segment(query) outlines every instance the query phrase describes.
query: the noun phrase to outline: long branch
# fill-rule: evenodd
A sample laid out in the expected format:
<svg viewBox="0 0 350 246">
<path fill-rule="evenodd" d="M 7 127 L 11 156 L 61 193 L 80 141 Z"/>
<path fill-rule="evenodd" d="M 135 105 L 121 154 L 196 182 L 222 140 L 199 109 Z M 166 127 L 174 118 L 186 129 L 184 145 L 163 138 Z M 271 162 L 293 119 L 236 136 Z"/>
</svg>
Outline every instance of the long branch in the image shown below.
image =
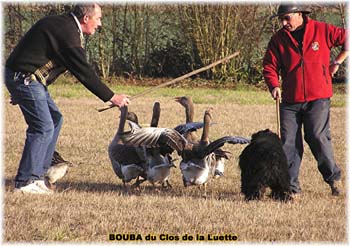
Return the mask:
<svg viewBox="0 0 350 246">
<path fill-rule="evenodd" d="M 177 82 L 209 69 L 227 61 L 239 55 L 239 52 L 236 52 L 232 54 L 215 62 L 208 65 L 199 69 L 193 71 L 184 75 L 167 82 L 161 84 L 151 88 L 147 89 L 142 92 L 137 94 L 130 97 L 130 100 L 137 98 L 154 91 L 160 88 L 174 84 Z M 117 105 L 109 105 L 108 107 L 97 109 L 98 112 L 101 112 L 107 110 L 116 106 Z"/>
</svg>

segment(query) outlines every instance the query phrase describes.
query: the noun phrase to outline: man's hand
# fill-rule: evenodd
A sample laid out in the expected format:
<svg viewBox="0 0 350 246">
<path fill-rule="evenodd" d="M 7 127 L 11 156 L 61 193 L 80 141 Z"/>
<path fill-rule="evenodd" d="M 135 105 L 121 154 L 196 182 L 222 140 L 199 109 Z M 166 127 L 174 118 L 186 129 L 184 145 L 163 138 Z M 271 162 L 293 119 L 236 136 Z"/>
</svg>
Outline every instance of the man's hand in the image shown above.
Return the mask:
<svg viewBox="0 0 350 246">
<path fill-rule="evenodd" d="M 119 94 L 115 94 L 109 101 L 114 105 L 120 108 L 120 107 L 127 106 L 130 102 L 129 95 Z"/>
<path fill-rule="evenodd" d="M 279 87 L 275 87 L 271 92 L 271 96 L 274 97 L 272 98 L 276 100 L 277 98 L 281 99 L 281 91 Z"/>
<path fill-rule="evenodd" d="M 330 64 L 329 68 L 329 72 L 332 78 L 335 74 L 338 70 L 341 63 L 342 64 L 347 57 L 349 52 L 345 50 L 342 50 L 334 59 L 332 63 Z"/>
<path fill-rule="evenodd" d="M 340 63 L 335 62 L 331 64 L 329 68 L 329 71 L 332 78 L 333 78 L 335 74 L 338 70 L 340 65 Z"/>
</svg>

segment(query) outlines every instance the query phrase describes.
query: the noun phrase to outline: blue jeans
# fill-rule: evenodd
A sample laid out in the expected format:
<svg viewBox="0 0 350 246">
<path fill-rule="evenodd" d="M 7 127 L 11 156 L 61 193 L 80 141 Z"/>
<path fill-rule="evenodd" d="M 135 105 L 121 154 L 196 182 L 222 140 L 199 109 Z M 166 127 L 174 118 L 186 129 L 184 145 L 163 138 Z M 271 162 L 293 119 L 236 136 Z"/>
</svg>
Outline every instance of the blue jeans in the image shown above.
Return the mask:
<svg viewBox="0 0 350 246">
<path fill-rule="evenodd" d="M 318 164 L 318 168 L 325 182 L 330 183 L 340 179 L 341 175 L 341 171 L 335 163 L 333 149 L 331 141 L 330 122 L 330 99 L 321 99 L 310 102 L 292 104 L 282 103 L 280 107 L 281 114 L 281 137 L 283 145 L 283 148 L 286 154 L 289 167 L 289 174 L 291 178 L 291 182 L 290 186 L 292 191 L 296 193 L 302 192 L 301 191 L 298 178 L 303 153 L 302 124 L 304 127 L 304 139 L 308 144 Z"/>
<path fill-rule="evenodd" d="M 15 73 L 6 67 L 5 76 L 5 84 L 10 94 L 12 103 L 14 104 L 18 104 L 21 110 L 28 127 L 26 131 L 26 138 L 24 148 L 15 180 L 15 187 L 19 188 L 35 180 L 39 180 L 43 179 L 46 172 L 51 165 L 52 158 L 63 121 L 62 115 L 50 95 L 46 87 L 41 83 L 37 81 L 25 82 L 23 77 L 15 78 Z"/>
</svg>

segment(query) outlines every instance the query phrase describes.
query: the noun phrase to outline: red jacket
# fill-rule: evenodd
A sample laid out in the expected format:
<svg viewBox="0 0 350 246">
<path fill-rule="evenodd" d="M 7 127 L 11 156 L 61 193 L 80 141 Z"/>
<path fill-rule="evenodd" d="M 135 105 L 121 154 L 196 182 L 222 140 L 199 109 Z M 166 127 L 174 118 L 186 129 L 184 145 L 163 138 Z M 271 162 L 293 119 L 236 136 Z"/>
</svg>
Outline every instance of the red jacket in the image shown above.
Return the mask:
<svg viewBox="0 0 350 246">
<path fill-rule="evenodd" d="M 282 98 L 283 102 L 296 103 L 311 101 L 323 98 L 330 98 L 332 95 L 332 82 L 329 70 L 331 48 L 342 45 L 344 50 L 346 41 L 346 30 L 326 23 L 316 21 L 306 17 L 305 19 L 306 23 L 303 41 L 303 52 L 300 53 L 297 42 L 288 31 L 283 28 L 273 35 L 269 43 L 263 62 L 263 74 L 270 91 L 279 86 L 279 71 L 282 79 Z"/>
</svg>

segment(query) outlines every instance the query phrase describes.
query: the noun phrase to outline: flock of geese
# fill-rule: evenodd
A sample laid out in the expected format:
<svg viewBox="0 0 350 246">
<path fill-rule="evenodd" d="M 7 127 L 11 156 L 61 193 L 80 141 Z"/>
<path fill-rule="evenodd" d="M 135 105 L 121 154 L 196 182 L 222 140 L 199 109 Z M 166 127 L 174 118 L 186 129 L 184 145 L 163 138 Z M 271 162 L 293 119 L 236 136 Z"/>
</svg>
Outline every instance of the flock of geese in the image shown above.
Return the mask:
<svg viewBox="0 0 350 246">
<path fill-rule="evenodd" d="M 220 148 L 227 144 L 246 144 L 251 141 L 243 137 L 233 136 L 224 136 L 213 141 L 209 141 L 209 132 L 212 121 L 212 108 L 207 109 L 204 114 L 203 122 L 193 122 L 194 108 L 192 98 L 184 96 L 174 98 L 179 103 L 185 108 L 186 122 L 173 128 L 164 128 L 158 127 L 161 109 L 159 102 L 154 103 L 152 117 L 150 127 L 141 127 L 136 114 L 132 112 L 128 112 L 128 106 L 120 108 L 120 119 L 118 129 L 113 139 L 108 148 L 109 157 L 111 161 L 114 172 L 122 181 L 125 190 L 127 183 L 136 180 L 132 186 L 138 188 L 142 182 L 147 181 L 154 185 L 160 185 L 163 187 L 171 187 L 169 179 L 171 168 L 175 167 L 172 154 L 175 150 L 181 158 L 180 167 L 184 186 L 204 186 L 204 195 L 206 195 L 206 186 L 209 179 L 222 176 L 224 172 L 225 159 L 229 159 L 230 153 Z M 201 137 L 199 139 L 196 130 L 203 128 Z M 125 131 L 125 123 L 129 124 L 130 130 Z"/>
</svg>

